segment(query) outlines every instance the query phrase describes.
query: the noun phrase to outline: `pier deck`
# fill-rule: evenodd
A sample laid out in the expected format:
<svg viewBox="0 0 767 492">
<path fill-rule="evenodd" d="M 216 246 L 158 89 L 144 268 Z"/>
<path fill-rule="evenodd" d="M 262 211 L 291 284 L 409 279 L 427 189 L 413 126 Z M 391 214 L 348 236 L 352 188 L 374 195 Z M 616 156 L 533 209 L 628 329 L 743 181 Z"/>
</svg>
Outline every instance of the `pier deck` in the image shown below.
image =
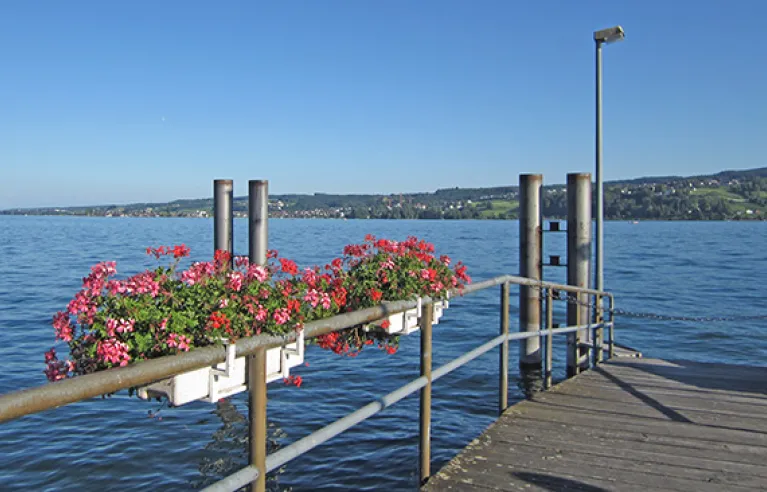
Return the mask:
<svg viewBox="0 0 767 492">
<path fill-rule="evenodd" d="M 423 491 L 471 491 L 504 490 L 547 491 L 574 490 L 587 492 L 664 490 L 685 491 L 716 491 L 767 490 L 767 368 L 648 359 L 614 359 L 608 362 L 513 406 L 425 485 Z"/>
</svg>

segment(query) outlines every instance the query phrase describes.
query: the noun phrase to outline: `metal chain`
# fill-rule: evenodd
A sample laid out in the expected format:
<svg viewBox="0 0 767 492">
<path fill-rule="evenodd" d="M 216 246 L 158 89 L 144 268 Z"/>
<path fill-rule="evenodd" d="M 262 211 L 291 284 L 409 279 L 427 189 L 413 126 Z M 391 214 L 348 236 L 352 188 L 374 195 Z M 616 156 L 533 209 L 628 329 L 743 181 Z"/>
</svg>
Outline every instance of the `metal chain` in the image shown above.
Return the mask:
<svg viewBox="0 0 767 492">
<path fill-rule="evenodd" d="M 646 312 L 641 312 L 629 311 L 621 309 L 613 309 L 612 314 L 616 316 L 672 321 L 705 322 L 724 322 L 737 321 L 760 320 L 767 319 L 767 315 L 759 315 L 747 316 L 743 315 L 725 316 L 688 316 L 668 315 Z"/>
<path fill-rule="evenodd" d="M 767 320 L 767 314 L 757 315 L 708 316 L 694 316 L 668 315 L 649 312 L 642 312 L 625 310 L 616 308 L 611 311 L 612 316 L 670 321 L 701 322 L 731 322 L 738 321 Z M 591 308 L 596 304 L 590 301 L 586 302 L 579 300 L 577 294 L 560 291 L 555 291 L 554 300 L 564 301 L 570 304 L 580 305 Z M 540 287 L 542 294 L 546 287 Z"/>
</svg>

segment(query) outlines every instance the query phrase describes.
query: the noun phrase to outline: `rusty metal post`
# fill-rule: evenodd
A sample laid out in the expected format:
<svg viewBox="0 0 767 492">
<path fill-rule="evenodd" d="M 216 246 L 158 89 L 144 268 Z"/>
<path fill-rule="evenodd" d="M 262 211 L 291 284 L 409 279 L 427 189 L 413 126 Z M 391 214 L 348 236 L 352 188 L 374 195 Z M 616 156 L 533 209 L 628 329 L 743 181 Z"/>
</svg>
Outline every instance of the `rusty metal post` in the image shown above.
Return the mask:
<svg viewBox="0 0 767 492">
<path fill-rule="evenodd" d="M 251 484 L 251 492 L 264 492 L 266 487 L 267 425 L 266 352 L 266 348 L 261 348 L 253 355 L 248 358 L 249 410 L 249 437 L 250 441 L 249 456 L 249 463 L 260 471 L 256 481 Z M 250 180 L 249 185 L 249 257 L 250 263 L 264 265 L 267 261 L 268 233 L 268 181 L 262 181 Z"/>
<path fill-rule="evenodd" d="M 421 325 L 420 354 L 420 375 L 426 377 L 428 381 L 426 385 L 420 390 L 420 444 L 419 448 L 420 456 L 420 484 L 423 485 L 428 479 L 430 475 L 430 436 L 431 414 L 432 368 L 432 338 L 433 304 L 429 304 L 423 307 L 423 313 L 420 321 Z"/>
<path fill-rule="evenodd" d="M 509 351 L 509 343 L 507 338 L 500 346 L 499 377 L 499 413 L 502 414 L 508 406 L 508 373 Z M 510 286 L 508 282 L 504 282 L 501 286 L 500 293 L 501 297 L 500 310 L 500 334 L 508 336 L 509 330 Z"/>
<path fill-rule="evenodd" d="M 546 353 L 544 381 L 544 386 L 546 390 L 552 387 L 553 344 L 553 335 L 549 332 L 546 336 Z M 546 291 L 546 330 L 553 330 L 553 296 L 552 289 L 549 287 Z"/>
<path fill-rule="evenodd" d="M 567 262 L 568 284 L 580 287 L 588 288 L 590 277 L 590 260 L 592 251 L 591 234 L 592 217 L 591 208 L 591 173 L 572 173 L 567 175 L 568 222 L 567 241 Z M 589 331 L 568 334 L 567 369 L 568 377 L 578 374 L 583 369 L 588 367 L 589 362 L 588 345 L 591 339 L 591 335 Z M 587 324 L 590 319 L 589 294 L 570 294 L 567 310 L 567 325 Z"/>
<path fill-rule="evenodd" d="M 538 280 L 542 280 L 542 236 L 541 199 L 542 175 L 536 174 L 522 174 L 519 179 L 520 201 L 520 217 L 519 221 L 520 233 L 520 276 Z M 541 291 L 536 287 L 520 286 L 520 331 L 534 332 L 539 331 L 541 324 Z M 520 341 L 520 368 L 524 370 L 541 369 L 541 358 L 540 341 L 539 337 L 531 337 Z"/>
<path fill-rule="evenodd" d="M 233 253 L 233 181 L 228 179 L 219 179 L 214 181 L 214 250 L 223 250 Z"/>
</svg>

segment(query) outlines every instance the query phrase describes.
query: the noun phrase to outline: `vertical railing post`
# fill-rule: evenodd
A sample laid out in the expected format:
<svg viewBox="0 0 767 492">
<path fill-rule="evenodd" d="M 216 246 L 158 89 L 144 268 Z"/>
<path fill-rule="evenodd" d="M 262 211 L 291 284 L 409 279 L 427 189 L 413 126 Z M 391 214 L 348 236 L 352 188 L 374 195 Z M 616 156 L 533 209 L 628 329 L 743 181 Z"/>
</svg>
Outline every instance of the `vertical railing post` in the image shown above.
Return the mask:
<svg viewBox="0 0 767 492">
<path fill-rule="evenodd" d="M 545 362 L 545 367 L 544 384 L 546 389 L 551 388 L 552 383 L 553 347 L 553 335 L 551 331 L 546 335 Z M 552 330 L 553 328 L 553 293 L 551 287 L 546 290 L 546 330 Z"/>
<path fill-rule="evenodd" d="M 266 353 L 266 348 L 259 348 L 256 353 L 248 358 L 249 412 L 249 437 L 250 441 L 249 456 L 249 463 L 260 471 L 256 481 L 251 484 L 251 492 L 264 492 L 266 487 L 267 423 Z M 268 181 L 252 180 L 249 183 L 249 261 L 254 264 L 265 265 L 267 261 L 268 233 Z"/>
<path fill-rule="evenodd" d="M 594 365 L 600 364 L 603 360 L 603 350 L 604 332 L 602 327 L 600 327 L 595 329 L 594 344 Z M 595 297 L 595 324 L 599 325 L 604 322 L 603 307 L 602 303 L 603 301 L 601 294 L 597 294 Z"/>
<path fill-rule="evenodd" d="M 430 475 L 430 437 L 431 415 L 432 367 L 432 338 L 433 304 L 423 306 L 420 329 L 421 333 L 420 346 L 420 375 L 426 377 L 428 382 L 420 391 L 420 444 L 419 448 L 420 460 L 419 472 L 421 486 L 427 481 Z"/>
<path fill-rule="evenodd" d="M 214 181 L 214 250 L 223 250 L 233 254 L 233 181 L 228 179 L 219 179 Z"/>
<path fill-rule="evenodd" d="M 519 176 L 520 216 L 519 224 L 520 232 L 520 276 L 537 280 L 542 280 L 542 247 L 541 190 L 543 178 L 538 174 L 523 174 Z M 535 332 L 539 331 L 541 326 L 541 293 L 538 287 L 520 286 L 520 331 Z M 520 368 L 524 370 L 528 369 L 541 370 L 541 361 L 540 338 L 534 337 L 520 340 Z"/>
<path fill-rule="evenodd" d="M 590 280 L 591 236 L 592 215 L 591 210 L 591 175 L 587 173 L 572 173 L 567 175 L 568 226 L 567 233 L 567 279 L 569 285 L 588 288 Z M 576 375 L 589 364 L 588 344 L 592 338 L 590 330 L 579 332 L 568 335 L 567 370 L 568 377 Z M 568 326 L 587 324 L 591 317 L 588 294 L 578 293 L 568 295 L 567 322 Z"/>
<path fill-rule="evenodd" d="M 500 346 L 499 375 L 499 413 L 502 414 L 508 406 L 508 374 L 509 352 L 509 343 L 507 337 Z M 509 331 L 510 286 L 508 282 L 504 282 L 501 286 L 500 293 L 501 297 L 500 308 L 500 334 L 508 337 Z"/>
<path fill-rule="evenodd" d="M 614 337 L 614 318 L 613 314 L 614 304 L 614 299 L 612 296 L 608 296 L 609 302 L 609 307 L 610 317 L 609 338 L 610 342 L 609 347 L 609 357 L 611 360 L 614 356 L 614 344 L 615 346 Z"/>
</svg>

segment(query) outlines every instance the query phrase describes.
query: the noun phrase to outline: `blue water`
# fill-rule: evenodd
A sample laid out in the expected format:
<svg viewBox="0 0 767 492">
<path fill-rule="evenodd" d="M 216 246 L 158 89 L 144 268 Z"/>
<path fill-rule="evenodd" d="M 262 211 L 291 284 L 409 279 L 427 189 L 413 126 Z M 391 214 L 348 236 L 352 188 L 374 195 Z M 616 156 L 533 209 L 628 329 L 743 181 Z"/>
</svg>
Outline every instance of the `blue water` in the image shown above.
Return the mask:
<svg viewBox="0 0 767 492">
<path fill-rule="evenodd" d="M 108 399 L 94 399 L 0 425 L 0 487 L 4 490 L 50 489 L 61 490 L 183 490 L 202 486 L 244 465 L 246 457 L 246 406 L 243 394 L 217 406 L 200 402 L 171 410 L 120 393 Z M 0 381 L 0 394 L 45 383 L 42 354 L 55 342 L 49 318 L 65 306 L 94 262 L 116 259 L 121 274 L 130 274 L 156 264 L 143 253 L 148 245 L 187 243 L 195 259 L 208 259 L 212 249 L 212 222 L 201 219 L 160 219 L 29 217 L 0 217 L 0 358 L 5 375 Z M 605 229 L 607 289 L 615 292 L 617 307 L 627 310 L 689 316 L 767 315 L 767 222 L 639 223 L 609 222 Z M 401 349 L 394 357 L 369 349 L 356 359 L 341 358 L 310 346 L 307 353 L 308 366 L 295 371 L 305 379 L 301 389 L 272 383 L 269 388 L 270 435 L 278 446 L 292 442 L 418 376 L 418 334 L 401 338 Z M 435 243 L 439 251 L 466 262 L 475 281 L 518 270 L 518 222 L 507 221 L 345 221 L 270 220 L 270 246 L 305 265 L 322 263 L 339 254 L 344 244 L 361 241 L 366 232 L 397 239 L 416 234 Z M 281 490 L 413 490 L 417 487 L 418 399 L 415 395 L 289 464 L 269 486 Z M 764 321 L 706 322 L 675 322 L 618 317 L 617 340 L 655 357 L 763 365 L 767 354 L 767 328 Z M 497 355 L 494 351 L 435 383 L 433 405 L 433 469 L 437 469 L 493 421 L 497 406 Z M 439 365 L 492 337 L 498 331 L 498 293 L 494 289 L 455 300 L 434 333 L 434 363 Z M 564 234 L 546 235 L 546 254 L 565 254 Z M 236 251 L 246 253 L 246 220 L 235 220 Z M 548 280 L 563 281 L 564 269 L 549 268 L 544 272 Z M 564 350 L 560 339 L 555 356 L 561 360 Z M 521 391 L 515 387 L 513 398 L 521 399 Z"/>
</svg>

